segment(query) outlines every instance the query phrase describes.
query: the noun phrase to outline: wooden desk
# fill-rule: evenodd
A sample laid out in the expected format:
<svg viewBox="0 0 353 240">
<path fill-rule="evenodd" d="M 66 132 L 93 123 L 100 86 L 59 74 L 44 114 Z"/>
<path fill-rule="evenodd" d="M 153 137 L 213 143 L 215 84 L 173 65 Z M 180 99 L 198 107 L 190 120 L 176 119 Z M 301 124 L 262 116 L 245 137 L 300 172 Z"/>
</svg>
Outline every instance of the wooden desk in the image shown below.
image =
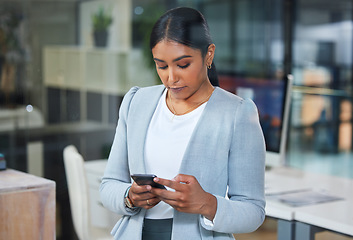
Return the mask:
<svg viewBox="0 0 353 240">
<path fill-rule="evenodd" d="M 55 210 L 56 206 L 55 195 L 55 182 L 53 181 L 38 177 L 25 173 L 10 169 L 4 171 L 0 171 L 0 239 L 25 239 L 29 240 L 48 239 L 56 239 L 55 224 Z"/>
</svg>

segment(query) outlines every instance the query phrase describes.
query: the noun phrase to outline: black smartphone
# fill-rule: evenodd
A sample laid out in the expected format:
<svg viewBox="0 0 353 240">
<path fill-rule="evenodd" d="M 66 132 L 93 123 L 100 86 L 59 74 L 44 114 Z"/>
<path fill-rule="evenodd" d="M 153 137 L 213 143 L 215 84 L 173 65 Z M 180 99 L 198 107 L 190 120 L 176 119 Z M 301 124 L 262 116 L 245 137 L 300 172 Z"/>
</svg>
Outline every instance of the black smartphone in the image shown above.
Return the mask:
<svg viewBox="0 0 353 240">
<path fill-rule="evenodd" d="M 153 181 L 154 178 L 157 177 L 156 175 L 152 174 L 132 174 L 131 177 L 138 185 L 151 185 L 153 187 L 162 189 L 166 189 L 165 186 L 164 186 Z"/>
</svg>

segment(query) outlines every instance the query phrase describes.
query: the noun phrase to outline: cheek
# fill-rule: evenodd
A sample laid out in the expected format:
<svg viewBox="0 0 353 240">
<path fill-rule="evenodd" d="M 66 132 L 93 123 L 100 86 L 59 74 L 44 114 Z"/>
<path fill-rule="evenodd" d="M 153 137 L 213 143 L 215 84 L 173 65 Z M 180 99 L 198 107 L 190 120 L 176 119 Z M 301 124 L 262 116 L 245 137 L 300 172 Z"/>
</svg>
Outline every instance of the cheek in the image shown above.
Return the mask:
<svg viewBox="0 0 353 240">
<path fill-rule="evenodd" d="M 167 75 L 163 72 L 165 71 L 158 70 L 158 67 L 156 70 L 159 77 L 163 84 L 164 83 L 167 81 L 167 77 L 164 75 Z"/>
<path fill-rule="evenodd" d="M 197 68 L 196 68 L 191 72 L 190 73 L 189 77 L 193 79 L 198 79 L 199 81 L 205 79 L 205 78 L 207 75 L 207 70 L 205 70 L 202 66 Z"/>
</svg>

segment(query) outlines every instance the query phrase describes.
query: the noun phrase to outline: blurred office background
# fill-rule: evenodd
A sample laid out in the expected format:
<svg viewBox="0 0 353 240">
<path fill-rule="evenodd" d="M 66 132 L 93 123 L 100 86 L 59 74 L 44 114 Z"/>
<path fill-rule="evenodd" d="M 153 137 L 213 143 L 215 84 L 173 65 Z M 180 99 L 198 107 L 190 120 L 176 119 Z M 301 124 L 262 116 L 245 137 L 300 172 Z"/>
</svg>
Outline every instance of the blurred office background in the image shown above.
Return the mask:
<svg viewBox="0 0 353 240">
<path fill-rule="evenodd" d="M 72 223 L 62 153 L 64 147 L 70 144 L 75 145 L 86 160 L 107 158 L 117 122 L 119 105 L 124 94 L 132 85 L 146 86 L 159 83 L 148 48 L 148 34 L 154 22 L 165 10 L 179 6 L 187 6 L 199 9 L 207 18 L 214 41 L 217 47 L 215 61 L 220 77 L 232 76 L 234 80 L 240 79 L 280 81 L 289 74 L 293 75 L 293 80 L 285 164 L 296 168 L 338 176 L 353 178 L 352 135 L 352 106 L 353 0 L 192 0 L 99 0 L 95 1 L 73 0 L 0 0 L 0 152 L 4 154 L 9 168 L 27 172 L 56 181 L 57 195 L 57 239 L 75 239 Z M 113 18 L 107 29 L 107 43 L 95 40 L 93 32 L 93 15 L 101 11 Z"/>
</svg>

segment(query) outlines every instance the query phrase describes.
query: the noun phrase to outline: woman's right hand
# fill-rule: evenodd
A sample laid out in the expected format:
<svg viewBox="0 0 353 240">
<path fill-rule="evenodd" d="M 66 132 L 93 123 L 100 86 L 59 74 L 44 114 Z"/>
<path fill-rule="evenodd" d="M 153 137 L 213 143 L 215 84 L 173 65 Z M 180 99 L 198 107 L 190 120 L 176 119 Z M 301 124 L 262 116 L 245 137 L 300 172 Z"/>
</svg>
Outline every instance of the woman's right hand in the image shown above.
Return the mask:
<svg viewBox="0 0 353 240">
<path fill-rule="evenodd" d="M 150 192 L 152 188 L 150 185 L 143 185 L 139 186 L 134 181 L 129 191 L 129 197 L 135 207 L 143 207 L 141 208 L 149 209 L 153 207 L 159 203 L 161 201 L 154 194 Z"/>
</svg>

